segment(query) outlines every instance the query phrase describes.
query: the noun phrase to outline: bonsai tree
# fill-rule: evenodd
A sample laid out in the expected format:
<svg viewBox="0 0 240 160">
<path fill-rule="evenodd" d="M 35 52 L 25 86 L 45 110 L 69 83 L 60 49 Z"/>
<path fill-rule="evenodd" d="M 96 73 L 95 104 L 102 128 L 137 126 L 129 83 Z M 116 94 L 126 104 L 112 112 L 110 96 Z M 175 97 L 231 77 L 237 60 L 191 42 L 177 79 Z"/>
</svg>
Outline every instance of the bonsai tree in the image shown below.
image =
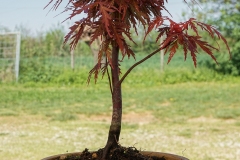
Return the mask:
<svg viewBox="0 0 240 160">
<path fill-rule="evenodd" d="M 199 29 L 207 32 L 212 40 L 216 38 L 223 41 L 230 52 L 228 45 L 225 39 L 216 28 L 210 25 L 200 22 L 193 18 L 191 18 L 185 22 L 177 23 L 170 18 L 162 15 L 163 10 L 168 11 L 165 7 L 165 0 L 69 0 L 67 5 L 65 11 L 71 11 L 70 16 L 65 20 L 84 14 L 84 17 L 75 22 L 70 28 L 69 32 L 65 37 L 65 43 L 70 40 L 70 46 L 72 50 L 75 48 L 83 33 L 85 27 L 89 26 L 94 30 L 92 34 L 90 43 L 100 37 L 102 41 L 100 47 L 98 54 L 98 61 L 89 73 L 88 83 L 93 75 L 96 83 L 99 74 L 105 75 L 107 72 L 112 100 L 112 118 L 107 140 L 106 145 L 103 149 L 102 159 L 106 159 L 107 155 L 112 148 L 118 147 L 121 130 L 122 112 L 122 91 L 121 86 L 124 80 L 134 68 L 162 50 L 164 50 L 165 54 L 169 53 L 168 64 L 179 48 L 183 50 L 184 59 L 186 59 L 189 53 L 195 66 L 197 66 L 197 54 L 200 49 L 211 57 L 216 62 L 217 62 L 213 54 L 213 50 L 217 51 L 220 49 L 208 44 L 199 34 Z M 132 36 L 130 32 L 131 27 L 138 35 L 138 25 L 142 25 L 145 30 L 145 37 L 153 30 L 158 30 L 158 35 L 155 42 L 159 44 L 157 49 L 147 54 L 147 56 L 133 65 L 123 74 L 121 74 L 120 64 L 126 57 L 130 58 L 131 57 L 135 58 L 135 54 L 127 41 L 127 39 L 133 42 Z M 51 0 L 47 6 L 53 2 L 52 10 L 56 10 L 62 2 L 62 0 Z M 103 56 L 106 56 L 106 63 L 102 64 L 101 61 Z M 163 41 L 159 42 L 160 37 L 163 37 Z"/>
</svg>

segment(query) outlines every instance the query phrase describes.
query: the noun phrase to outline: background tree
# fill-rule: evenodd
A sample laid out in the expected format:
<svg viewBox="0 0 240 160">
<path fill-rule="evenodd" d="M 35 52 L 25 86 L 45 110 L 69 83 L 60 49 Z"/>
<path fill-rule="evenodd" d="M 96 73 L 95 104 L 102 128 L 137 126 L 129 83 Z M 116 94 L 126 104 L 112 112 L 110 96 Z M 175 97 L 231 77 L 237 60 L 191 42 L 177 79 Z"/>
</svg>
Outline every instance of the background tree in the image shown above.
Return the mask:
<svg viewBox="0 0 240 160">
<path fill-rule="evenodd" d="M 199 20 L 203 21 L 210 24 L 213 24 L 218 27 L 221 32 L 228 41 L 230 48 L 231 46 L 231 51 L 232 57 L 230 61 L 229 62 L 229 57 L 225 54 L 228 50 L 221 50 L 219 55 L 219 53 L 216 54 L 216 58 L 218 59 L 218 64 L 214 63 L 210 60 L 206 60 L 206 61 L 202 63 L 204 64 L 208 67 L 213 69 L 221 73 L 226 74 L 236 75 L 240 75 L 240 4 L 238 0 L 199 0 L 199 4 L 193 5 L 194 7 L 193 8 L 194 12 Z M 193 14 L 191 13 L 187 13 L 187 16 L 191 16 Z M 205 35 L 205 38 L 207 38 L 207 35 Z"/>
<path fill-rule="evenodd" d="M 72 18 L 82 13 L 85 13 L 85 17 L 76 22 L 70 27 L 70 31 L 65 37 L 65 42 L 70 41 L 71 50 L 75 48 L 83 33 L 85 27 L 90 26 L 94 31 L 91 37 L 91 43 L 100 36 L 102 40 L 98 54 L 98 62 L 89 73 L 89 82 L 92 74 L 96 82 L 100 72 L 104 76 L 106 72 L 109 80 L 110 91 L 112 95 L 112 118 L 107 141 L 103 154 L 102 159 L 105 159 L 110 150 L 118 146 L 121 129 L 122 111 L 122 97 L 121 84 L 133 68 L 150 58 L 161 50 L 165 50 L 165 53 L 169 52 L 168 62 L 170 62 L 172 58 L 175 54 L 179 46 L 182 46 L 185 59 L 186 59 L 189 52 L 195 66 L 197 65 L 196 53 L 198 53 L 198 48 L 199 48 L 209 55 L 216 61 L 212 51 L 218 49 L 210 45 L 200 37 L 198 30 L 200 28 L 204 30 L 209 34 L 211 38 L 217 38 L 222 40 L 227 45 L 225 38 L 212 26 L 199 22 L 192 18 L 183 23 L 177 23 L 171 20 L 170 18 L 162 16 L 161 11 L 166 10 L 164 0 L 112 0 L 82 0 L 80 1 L 70 0 L 65 10 L 67 11 L 71 10 L 72 12 L 68 18 Z M 126 56 L 135 58 L 135 54 L 127 41 L 127 39 L 134 43 L 130 30 L 133 27 L 137 35 L 138 33 L 138 25 L 142 25 L 145 30 L 144 37 L 145 37 L 155 29 L 159 32 L 155 42 L 160 44 L 157 49 L 135 64 L 131 67 L 120 77 L 121 74 L 120 63 Z M 55 11 L 61 3 L 62 0 L 56 0 L 52 8 Z M 103 55 L 106 55 L 106 62 L 104 65 L 100 63 Z M 157 41 L 163 36 L 165 37 L 162 43 Z M 109 73 L 108 68 L 110 67 L 111 72 Z M 55 0 L 51 0 L 49 4 L 53 2 Z M 189 32 L 190 29 L 194 32 Z"/>
</svg>

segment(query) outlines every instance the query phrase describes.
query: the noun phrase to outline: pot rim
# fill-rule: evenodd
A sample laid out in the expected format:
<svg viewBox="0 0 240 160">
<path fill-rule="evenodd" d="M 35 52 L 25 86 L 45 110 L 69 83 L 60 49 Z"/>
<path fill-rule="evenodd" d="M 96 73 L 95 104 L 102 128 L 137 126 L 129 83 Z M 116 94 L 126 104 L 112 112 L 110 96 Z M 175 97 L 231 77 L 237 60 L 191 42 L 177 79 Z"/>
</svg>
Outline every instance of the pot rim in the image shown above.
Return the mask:
<svg viewBox="0 0 240 160">
<path fill-rule="evenodd" d="M 150 151 L 141 151 L 139 152 L 145 155 L 164 157 L 167 159 L 165 160 L 189 160 L 188 158 L 181 156 L 169 153 L 162 152 Z M 43 158 L 42 160 L 53 160 L 62 156 L 75 155 L 79 155 L 83 152 L 73 152 L 71 153 L 59 154 L 50 156 L 48 157 Z M 94 152 L 93 150 L 92 152 Z"/>
</svg>

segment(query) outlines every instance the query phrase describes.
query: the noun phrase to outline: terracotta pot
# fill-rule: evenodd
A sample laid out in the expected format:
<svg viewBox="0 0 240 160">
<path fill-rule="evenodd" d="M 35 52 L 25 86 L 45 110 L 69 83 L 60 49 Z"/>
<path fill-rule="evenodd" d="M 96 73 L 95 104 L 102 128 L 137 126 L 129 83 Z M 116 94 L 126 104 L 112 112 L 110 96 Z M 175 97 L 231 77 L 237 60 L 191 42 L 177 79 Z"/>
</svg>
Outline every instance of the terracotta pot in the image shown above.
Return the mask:
<svg viewBox="0 0 240 160">
<path fill-rule="evenodd" d="M 154 156 L 159 157 L 163 157 L 167 160 L 190 160 L 184 157 L 172 154 L 159 152 L 141 151 L 143 152 L 140 152 L 144 155 Z M 60 158 L 61 157 L 63 158 L 69 155 L 76 155 L 76 156 L 81 154 L 81 152 L 75 152 L 73 153 L 69 153 L 57 155 L 52 156 L 41 159 L 44 160 L 55 160 Z"/>
</svg>

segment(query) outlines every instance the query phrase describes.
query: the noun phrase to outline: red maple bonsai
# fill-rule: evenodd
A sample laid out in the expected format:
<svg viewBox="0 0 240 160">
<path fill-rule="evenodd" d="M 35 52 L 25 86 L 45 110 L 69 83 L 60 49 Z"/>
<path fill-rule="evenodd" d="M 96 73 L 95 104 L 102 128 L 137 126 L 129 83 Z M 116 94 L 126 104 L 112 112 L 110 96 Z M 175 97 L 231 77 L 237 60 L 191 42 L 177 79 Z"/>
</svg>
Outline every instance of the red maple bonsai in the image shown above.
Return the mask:
<svg viewBox="0 0 240 160">
<path fill-rule="evenodd" d="M 157 53 L 162 50 L 169 54 L 168 62 L 170 62 L 172 58 L 175 54 L 179 46 L 182 46 L 185 59 L 187 58 L 187 54 L 190 54 L 195 66 L 197 65 L 196 53 L 198 53 L 199 49 L 203 51 L 216 61 L 212 51 L 220 49 L 212 46 L 202 39 L 198 30 L 206 31 L 212 39 L 217 38 L 223 41 L 226 45 L 230 53 L 229 47 L 224 37 L 213 26 L 199 22 L 192 18 L 185 22 L 177 23 L 165 16 L 161 16 L 163 10 L 169 11 L 165 7 L 165 0 L 69 0 L 65 11 L 72 11 L 68 19 L 70 19 L 80 14 L 84 13 L 85 17 L 76 22 L 70 27 L 70 31 L 65 37 L 65 42 L 70 41 L 70 45 L 71 49 L 74 49 L 81 37 L 86 26 L 90 26 L 94 31 L 91 37 L 91 43 L 99 37 L 101 37 L 102 41 L 98 55 L 98 62 L 90 72 L 88 82 L 90 79 L 91 75 L 94 75 L 95 81 L 97 80 L 99 73 L 105 74 L 107 72 L 111 94 L 112 94 L 112 118 L 107 141 L 104 151 L 102 159 L 105 159 L 110 149 L 118 146 L 118 143 L 121 130 L 122 110 L 122 99 L 121 84 L 134 67 L 138 65 Z M 158 30 L 158 35 L 156 41 L 159 45 L 158 49 L 154 51 L 128 69 L 126 73 L 120 78 L 121 73 L 119 64 L 126 56 L 135 58 L 135 54 L 126 40 L 134 41 L 130 32 L 130 28 L 133 28 L 138 35 L 138 26 L 139 24 L 143 26 L 145 30 L 145 37 L 154 29 Z M 56 10 L 62 2 L 62 0 L 51 0 L 48 5 L 55 1 L 52 10 Z M 102 55 L 106 56 L 106 64 L 101 64 Z M 163 42 L 159 42 L 160 37 L 164 37 Z M 109 66 L 111 70 L 110 74 L 108 70 Z"/>
</svg>

